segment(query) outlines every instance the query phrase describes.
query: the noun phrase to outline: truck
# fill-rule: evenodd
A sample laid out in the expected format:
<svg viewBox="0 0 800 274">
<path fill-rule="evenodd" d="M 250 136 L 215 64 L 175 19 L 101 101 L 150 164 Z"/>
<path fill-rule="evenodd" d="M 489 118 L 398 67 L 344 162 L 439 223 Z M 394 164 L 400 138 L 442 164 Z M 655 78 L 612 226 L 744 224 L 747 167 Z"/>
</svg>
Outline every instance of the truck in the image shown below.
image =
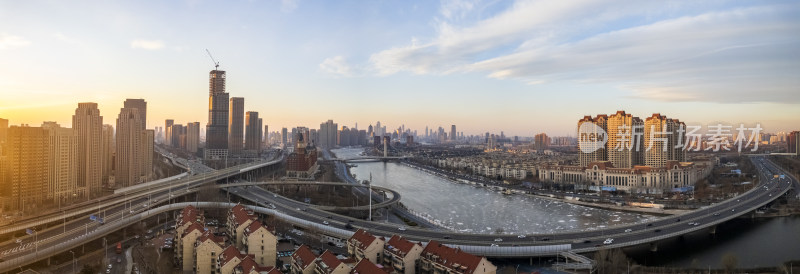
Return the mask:
<svg viewBox="0 0 800 274">
<path fill-rule="evenodd" d="M 780 177 L 780 179 L 785 179 L 785 175 L 783 174 L 781 174 Z"/>
<path fill-rule="evenodd" d="M 122 247 L 121 242 L 118 242 L 117 246 L 116 244 L 116 252 L 117 254 L 121 254 L 122 252 Z"/>
</svg>

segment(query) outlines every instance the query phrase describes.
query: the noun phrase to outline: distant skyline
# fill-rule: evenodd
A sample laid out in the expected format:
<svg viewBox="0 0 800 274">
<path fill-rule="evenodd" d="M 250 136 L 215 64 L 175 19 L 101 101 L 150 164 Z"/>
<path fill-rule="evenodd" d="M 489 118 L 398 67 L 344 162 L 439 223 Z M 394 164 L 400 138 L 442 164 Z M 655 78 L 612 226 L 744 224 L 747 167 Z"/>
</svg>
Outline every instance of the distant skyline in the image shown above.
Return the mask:
<svg viewBox="0 0 800 274">
<path fill-rule="evenodd" d="M 294 0 L 217 2 L 196 0 L 168 2 L 9 1 L 0 3 L 0 114 L 12 124 L 40 125 L 44 121 L 55 121 L 64 126 L 71 126 L 71 117 L 79 102 L 97 102 L 105 124 L 113 124 L 126 98 L 142 98 L 148 102 L 147 127 L 164 126 L 164 119 L 174 119 L 176 123 L 200 122 L 205 129 L 208 107 L 208 73 L 214 66 L 204 49 L 209 49 L 227 75 L 227 89 L 231 97 L 245 97 L 245 111 L 255 111 L 273 131 L 296 126 L 315 128 L 330 118 L 341 126 L 365 128 L 379 120 L 391 130 L 402 125 L 422 133 L 425 127 L 449 129 L 452 124 L 467 135 L 504 131 L 506 135 L 532 136 L 543 131 L 551 136 L 574 135 L 577 121 L 585 115 L 609 114 L 622 110 L 644 118 L 656 112 L 694 124 L 760 122 L 767 132 L 800 130 L 800 17 L 800 3 L 793 1 L 476 1 L 467 0 L 368 2 L 359 1 L 315 2 Z"/>
</svg>

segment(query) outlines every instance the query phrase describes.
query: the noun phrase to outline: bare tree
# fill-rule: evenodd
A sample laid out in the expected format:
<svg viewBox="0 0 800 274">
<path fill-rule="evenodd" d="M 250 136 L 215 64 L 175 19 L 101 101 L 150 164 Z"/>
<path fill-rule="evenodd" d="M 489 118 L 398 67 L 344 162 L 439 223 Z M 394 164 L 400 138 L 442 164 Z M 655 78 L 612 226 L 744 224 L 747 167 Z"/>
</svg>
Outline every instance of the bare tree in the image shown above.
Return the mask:
<svg viewBox="0 0 800 274">
<path fill-rule="evenodd" d="M 722 265 L 726 270 L 727 272 L 731 273 L 737 267 L 738 263 L 738 258 L 732 253 L 726 253 L 726 254 L 722 256 L 721 261 Z"/>
</svg>

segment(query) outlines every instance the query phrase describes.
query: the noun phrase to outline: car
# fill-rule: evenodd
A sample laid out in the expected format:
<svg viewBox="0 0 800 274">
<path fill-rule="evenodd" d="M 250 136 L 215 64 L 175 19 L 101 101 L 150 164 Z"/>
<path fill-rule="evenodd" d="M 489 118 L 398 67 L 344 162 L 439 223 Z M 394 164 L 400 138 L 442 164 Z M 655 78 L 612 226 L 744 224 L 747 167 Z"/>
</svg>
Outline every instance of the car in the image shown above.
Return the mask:
<svg viewBox="0 0 800 274">
<path fill-rule="evenodd" d="M 623 232 L 629 233 L 627 232 L 632 232 L 632 229 L 628 228 L 630 229 L 627 229 Z"/>
<path fill-rule="evenodd" d="M 517 238 L 522 239 L 526 238 L 526 235 L 518 235 Z"/>
<path fill-rule="evenodd" d="M 677 218 L 675 222 L 680 222 L 681 220 L 679 217 L 678 220 Z"/>
<path fill-rule="evenodd" d="M 116 263 L 121 263 L 122 261 L 121 257 L 118 257 L 116 261 L 118 262 Z"/>
<path fill-rule="evenodd" d="M 402 231 L 406 231 L 406 228 L 404 227 L 399 227 L 398 230 Z"/>
<path fill-rule="evenodd" d="M 714 216 L 718 216 L 721 214 L 718 212 L 713 214 Z"/>
<path fill-rule="evenodd" d="M 298 208 L 295 209 L 299 211 L 301 210 L 298 206 Z"/>
<path fill-rule="evenodd" d="M 645 226 L 650 227 L 652 226 L 652 223 L 649 223 Z"/>
<path fill-rule="evenodd" d="M 657 232 L 661 232 L 661 229 L 655 229 L 654 232 L 659 233 Z"/>
<path fill-rule="evenodd" d="M 113 267 L 113 265 L 112 264 L 108 264 L 107 269 L 112 269 Z"/>
<path fill-rule="evenodd" d="M 451 237 L 449 236 L 443 236 L 444 239 L 451 239 Z"/>
<path fill-rule="evenodd" d="M 354 229 L 354 227 L 349 223 L 345 225 L 345 228 L 348 229 Z"/>
<path fill-rule="evenodd" d="M 18 244 L 21 244 L 22 242 L 22 240 L 21 239 L 17 239 L 14 241 Z"/>
<path fill-rule="evenodd" d="M 584 239 L 583 243 L 591 243 L 591 240 L 587 240 L 589 239 L 585 240 Z"/>
<path fill-rule="evenodd" d="M 732 212 L 735 212 L 735 209 L 731 209 Z"/>
<path fill-rule="evenodd" d="M 608 238 L 602 243 L 606 245 L 611 244 L 613 243 L 613 239 L 612 238 Z"/>
<path fill-rule="evenodd" d="M 493 243 L 493 244 L 490 245 L 490 247 L 499 247 L 499 245 Z"/>
<path fill-rule="evenodd" d="M 341 248 L 345 245 L 342 243 L 336 243 L 335 246 Z"/>
<path fill-rule="evenodd" d="M 493 240 L 496 242 L 502 242 L 503 241 L 502 238 L 497 238 Z"/>
<path fill-rule="evenodd" d="M 134 235 L 136 236 L 133 238 L 138 239 L 140 238 L 140 235 L 136 234 L 138 235 Z"/>
<path fill-rule="evenodd" d="M 329 216 L 325 216 L 327 217 L 325 218 L 332 219 L 332 216 L 328 215 Z"/>
<path fill-rule="evenodd" d="M 329 225 L 330 223 L 327 221 L 323 221 L 324 226 L 325 225 Z"/>
<path fill-rule="evenodd" d="M 547 241 L 551 240 L 547 237 L 542 237 L 544 238 L 540 238 L 540 241 Z"/>
<path fill-rule="evenodd" d="M 106 273 L 108 274 L 111 273 L 111 269 L 106 269 Z"/>
</svg>

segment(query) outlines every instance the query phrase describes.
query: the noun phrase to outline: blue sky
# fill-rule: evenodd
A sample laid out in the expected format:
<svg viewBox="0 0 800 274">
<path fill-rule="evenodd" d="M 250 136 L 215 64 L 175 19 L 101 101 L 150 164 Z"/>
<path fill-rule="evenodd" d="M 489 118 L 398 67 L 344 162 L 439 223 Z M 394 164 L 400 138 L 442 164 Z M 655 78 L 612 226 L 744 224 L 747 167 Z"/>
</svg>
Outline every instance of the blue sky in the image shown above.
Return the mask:
<svg viewBox="0 0 800 274">
<path fill-rule="evenodd" d="M 643 118 L 657 112 L 695 124 L 717 123 L 762 123 L 767 131 L 800 130 L 800 15 L 800 4 L 795 1 L 482 1 L 456 0 L 434 1 L 196 1 L 0 1 L 0 116 L 16 124 L 55 120 L 67 126 L 78 102 L 98 101 L 105 123 L 112 124 L 125 98 L 145 98 L 148 102 L 148 127 L 161 126 L 168 117 L 180 122 L 207 122 L 207 74 L 214 66 L 204 50 L 208 48 L 228 73 L 228 90 L 232 96 L 245 97 L 246 110 L 259 111 L 272 130 L 301 125 L 315 127 L 330 118 L 342 125 L 364 127 L 379 120 L 391 128 L 404 124 L 414 129 L 455 124 L 467 134 L 505 131 L 507 135 L 531 136 L 542 131 L 554 135 L 574 134 L 576 121 L 586 114 L 610 113 L 623 109 Z"/>
</svg>

